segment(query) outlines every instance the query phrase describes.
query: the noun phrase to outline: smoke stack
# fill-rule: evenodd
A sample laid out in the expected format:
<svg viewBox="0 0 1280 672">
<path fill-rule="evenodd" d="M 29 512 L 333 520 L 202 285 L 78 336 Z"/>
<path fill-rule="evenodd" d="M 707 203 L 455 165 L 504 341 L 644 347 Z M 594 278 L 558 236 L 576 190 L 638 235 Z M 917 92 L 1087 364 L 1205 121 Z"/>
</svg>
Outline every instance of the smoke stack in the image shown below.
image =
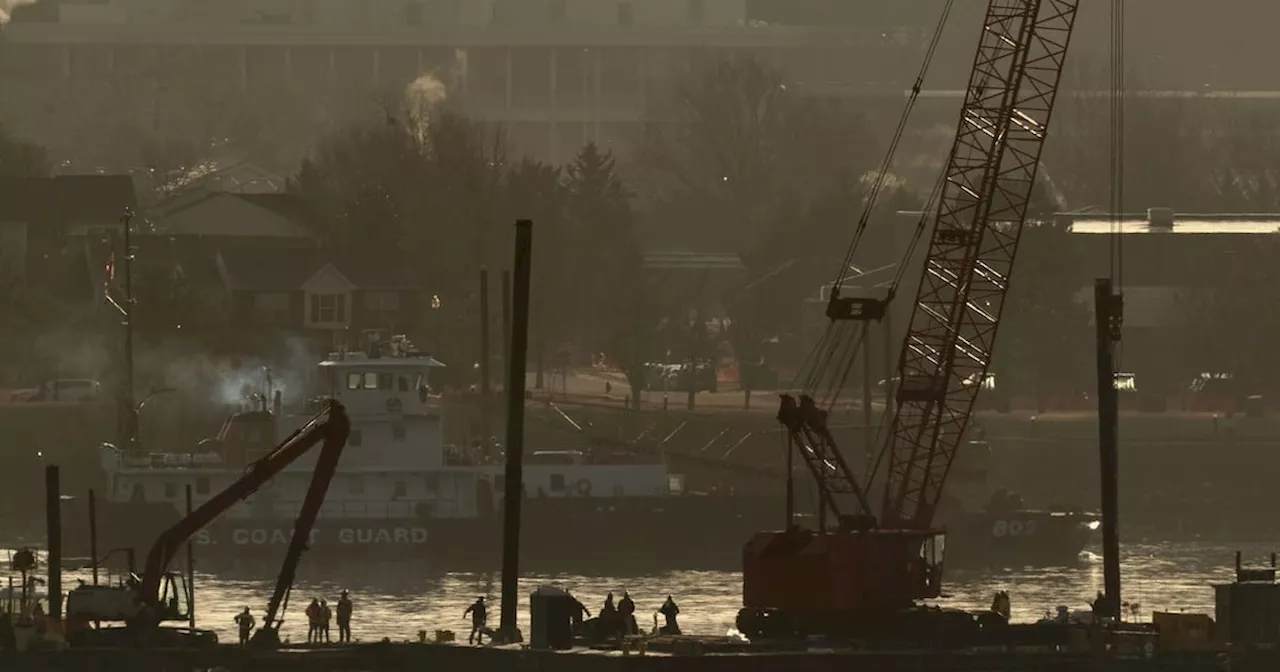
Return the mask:
<svg viewBox="0 0 1280 672">
<path fill-rule="evenodd" d="M 282 391 L 276 390 L 273 396 L 273 413 L 278 417 L 282 414 Z"/>
</svg>

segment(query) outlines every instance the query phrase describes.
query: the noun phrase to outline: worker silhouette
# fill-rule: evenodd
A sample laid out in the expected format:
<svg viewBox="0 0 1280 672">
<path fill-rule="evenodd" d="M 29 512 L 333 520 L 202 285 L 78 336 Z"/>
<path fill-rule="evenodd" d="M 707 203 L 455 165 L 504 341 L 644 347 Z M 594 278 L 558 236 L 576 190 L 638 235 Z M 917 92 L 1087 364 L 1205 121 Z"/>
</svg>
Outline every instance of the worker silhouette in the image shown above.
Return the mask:
<svg viewBox="0 0 1280 672">
<path fill-rule="evenodd" d="M 614 619 L 617 615 L 617 610 L 614 603 L 614 597 L 612 592 L 609 592 L 599 614 L 599 618 L 604 619 Z"/>
<path fill-rule="evenodd" d="M 242 612 L 235 616 L 234 621 L 238 628 L 239 638 L 239 642 L 241 646 L 248 646 L 250 635 L 256 624 L 255 619 L 251 613 L 249 607 L 245 606 Z"/>
<path fill-rule="evenodd" d="M 582 602 L 575 597 L 571 596 L 573 607 L 571 615 L 571 623 L 575 631 L 580 629 L 585 619 L 590 619 L 591 615 L 589 611 Z"/>
<path fill-rule="evenodd" d="M 624 590 L 623 597 L 618 601 L 617 612 L 622 621 L 624 628 L 626 634 L 631 635 L 637 634 L 638 628 L 634 615 L 635 609 L 635 605 L 628 592 Z"/>
<path fill-rule="evenodd" d="M 313 600 L 308 606 L 305 611 L 309 626 L 308 635 L 308 643 L 318 643 L 320 640 L 320 633 L 322 614 L 319 598 L 313 598 Z"/>
<path fill-rule="evenodd" d="M 469 645 L 473 643 L 478 645 L 482 643 L 482 638 L 486 630 L 487 610 L 485 602 L 485 598 L 481 596 L 471 605 L 464 612 L 464 618 L 470 615 L 472 622 L 472 628 L 468 639 Z"/>
<path fill-rule="evenodd" d="M 340 643 L 351 643 L 351 636 L 350 624 L 353 608 L 352 600 L 350 600 L 348 591 L 343 590 L 337 603 L 336 614 L 339 631 L 339 639 Z"/>
<path fill-rule="evenodd" d="M 677 616 L 680 612 L 678 605 L 674 602 L 673 598 L 670 594 L 660 608 L 659 613 L 665 618 L 665 624 L 660 630 L 660 634 L 669 635 L 677 635 L 681 634 L 677 621 Z"/>
<path fill-rule="evenodd" d="M 330 625 L 333 614 L 332 610 L 325 600 L 320 600 L 320 633 L 323 637 L 324 643 L 330 643 Z"/>
</svg>

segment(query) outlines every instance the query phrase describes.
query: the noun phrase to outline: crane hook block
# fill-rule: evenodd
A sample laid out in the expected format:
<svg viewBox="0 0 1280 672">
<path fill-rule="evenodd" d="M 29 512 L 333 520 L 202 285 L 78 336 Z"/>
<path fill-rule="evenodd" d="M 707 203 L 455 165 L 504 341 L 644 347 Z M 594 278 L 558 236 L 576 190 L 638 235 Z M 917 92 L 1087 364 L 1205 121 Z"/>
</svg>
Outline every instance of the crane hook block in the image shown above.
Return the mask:
<svg viewBox="0 0 1280 672">
<path fill-rule="evenodd" d="M 879 299 L 858 297 L 843 297 L 833 296 L 828 303 L 826 315 L 831 321 L 882 321 L 887 312 L 888 301 Z"/>
</svg>

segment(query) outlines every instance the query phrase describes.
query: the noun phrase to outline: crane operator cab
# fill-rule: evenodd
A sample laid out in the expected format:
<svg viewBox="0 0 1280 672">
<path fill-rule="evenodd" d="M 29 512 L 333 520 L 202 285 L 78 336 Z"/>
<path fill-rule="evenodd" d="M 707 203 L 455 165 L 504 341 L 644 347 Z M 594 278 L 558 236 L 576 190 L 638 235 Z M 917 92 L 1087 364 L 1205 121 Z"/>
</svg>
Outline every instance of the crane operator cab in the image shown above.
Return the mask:
<svg viewBox="0 0 1280 672">
<path fill-rule="evenodd" d="M 136 576 L 131 574 L 113 585 L 98 585 L 82 584 L 68 592 L 66 604 L 67 621 L 81 621 L 132 622 L 146 615 L 147 622 L 187 621 L 190 614 L 190 595 L 185 578 L 181 574 L 172 572 L 165 574 L 154 602 L 149 607 L 137 594 L 142 581 Z"/>
</svg>

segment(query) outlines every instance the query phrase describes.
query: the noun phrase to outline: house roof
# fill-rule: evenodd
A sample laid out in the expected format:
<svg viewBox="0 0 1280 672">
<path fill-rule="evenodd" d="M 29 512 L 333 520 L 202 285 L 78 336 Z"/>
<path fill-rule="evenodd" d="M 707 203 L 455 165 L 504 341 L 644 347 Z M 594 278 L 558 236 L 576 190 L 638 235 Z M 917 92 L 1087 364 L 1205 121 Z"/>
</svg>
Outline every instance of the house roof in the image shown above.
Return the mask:
<svg viewBox="0 0 1280 672">
<path fill-rule="evenodd" d="M 305 225 L 305 210 L 299 198 L 293 194 L 248 194 L 210 191 L 206 192 L 188 192 L 166 199 L 148 212 L 148 216 L 158 230 L 168 235 L 182 236 L 235 237 L 310 238 L 310 232 Z"/>
<path fill-rule="evenodd" d="M 385 260 L 379 263 L 363 263 L 342 259 L 335 260 L 323 250 L 308 248 L 243 248 L 224 250 L 217 254 L 217 265 L 224 284 L 231 291 L 298 291 L 309 280 L 327 266 L 331 265 L 358 289 L 415 289 L 418 285 L 414 281 L 409 265 L 402 260 Z"/>
<path fill-rule="evenodd" d="M 63 228 L 80 223 L 116 223 L 127 208 L 136 208 L 137 203 L 133 180 L 127 175 L 63 175 L 49 178 L 0 178 L 0 221 L 23 222 L 33 227 L 57 226 Z"/>
</svg>

